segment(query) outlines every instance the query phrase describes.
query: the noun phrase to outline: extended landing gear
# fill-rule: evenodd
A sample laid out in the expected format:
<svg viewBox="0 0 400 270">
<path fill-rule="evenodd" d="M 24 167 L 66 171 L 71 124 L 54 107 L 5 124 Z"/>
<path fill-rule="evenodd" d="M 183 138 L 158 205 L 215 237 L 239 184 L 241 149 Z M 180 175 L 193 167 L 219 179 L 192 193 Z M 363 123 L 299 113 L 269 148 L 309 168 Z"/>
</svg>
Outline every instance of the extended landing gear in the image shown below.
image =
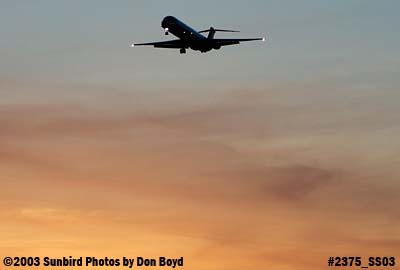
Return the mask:
<svg viewBox="0 0 400 270">
<path fill-rule="evenodd" d="M 167 28 L 164 29 L 165 35 L 169 35 L 169 29 Z"/>
<path fill-rule="evenodd" d="M 180 54 L 186 54 L 186 49 L 185 48 L 181 48 L 180 50 Z"/>
</svg>

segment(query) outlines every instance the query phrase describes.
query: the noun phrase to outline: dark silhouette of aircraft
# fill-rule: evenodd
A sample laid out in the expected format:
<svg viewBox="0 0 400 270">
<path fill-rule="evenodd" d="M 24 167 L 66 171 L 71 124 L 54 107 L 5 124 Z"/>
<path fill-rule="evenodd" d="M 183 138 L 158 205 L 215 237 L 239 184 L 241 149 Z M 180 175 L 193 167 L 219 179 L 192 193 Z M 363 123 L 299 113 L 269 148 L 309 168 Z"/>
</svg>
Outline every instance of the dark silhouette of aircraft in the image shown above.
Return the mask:
<svg viewBox="0 0 400 270">
<path fill-rule="evenodd" d="M 198 32 L 176 18 L 172 16 L 167 16 L 162 20 L 161 25 L 167 36 L 170 32 L 180 39 L 167 41 L 144 43 L 132 44 L 132 47 L 137 46 L 144 46 L 148 45 L 153 46 L 156 48 L 163 48 L 180 49 L 180 54 L 185 54 L 188 48 L 204 53 L 212 50 L 212 49 L 219 50 L 223 46 L 239 44 L 240 42 L 261 40 L 265 42 L 265 38 L 236 39 L 215 39 L 214 36 L 216 32 L 238 32 L 240 31 L 218 29 L 212 28 Z M 201 34 L 208 32 L 208 36 L 207 37 Z"/>
</svg>

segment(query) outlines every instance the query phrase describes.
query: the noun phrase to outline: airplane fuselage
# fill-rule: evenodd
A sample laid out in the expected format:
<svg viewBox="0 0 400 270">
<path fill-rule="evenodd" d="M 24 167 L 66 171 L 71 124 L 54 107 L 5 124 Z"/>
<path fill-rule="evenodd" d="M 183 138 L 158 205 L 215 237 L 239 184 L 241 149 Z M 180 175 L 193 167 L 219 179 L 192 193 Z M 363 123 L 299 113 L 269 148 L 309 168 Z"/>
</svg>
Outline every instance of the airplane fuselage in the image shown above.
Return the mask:
<svg viewBox="0 0 400 270">
<path fill-rule="evenodd" d="M 240 44 L 242 42 L 260 40 L 266 40 L 263 38 L 244 38 L 239 39 L 235 38 L 214 38 L 216 32 L 239 32 L 232 30 L 216 29 L 212 27 L 206 30 L 197 31 L 176 18 L 172 16 L 166 16 L 161 23 L 161 27 L 165 30 L 165 34 L 171 33 L 179 39 L 165 41 L 141 43 L 135 43 L 131 45 L 132 47 L 139 46 L 154 46 L 155 48 L 159 48 L 180 49 L 180 54 L 185 54 L 188 48 L 204 53 L 214 49 L 217 50 L 224 46 Z M 208 37 L 201 34 L 205 33 L 208 32 Z"/>
<path fill-rule="evenodd" d="M 162 20 L 161 27 L 164 28 L 166 34 L 171 33 L 183 41 L 186 49 L 190 48 L 198 51 L 205 52 L 209 51 L 213 49 L 219 49 L 221 46 L 213 46 L 212 42 L 206 37 L 199 33 L 195 30 L 178 19 L 172 16 L 167 16 Z"/>
</svg>

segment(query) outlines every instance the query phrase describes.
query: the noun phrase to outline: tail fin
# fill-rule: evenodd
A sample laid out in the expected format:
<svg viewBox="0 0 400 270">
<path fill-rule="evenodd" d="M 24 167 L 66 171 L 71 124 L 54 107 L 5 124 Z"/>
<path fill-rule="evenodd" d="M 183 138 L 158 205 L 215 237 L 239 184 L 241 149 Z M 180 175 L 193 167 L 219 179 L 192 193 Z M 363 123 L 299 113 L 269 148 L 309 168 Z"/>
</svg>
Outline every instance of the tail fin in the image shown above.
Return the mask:
<svg viewBox="0 0 400 270">
<path fill-rule="evenodd" d="M 216 31 L 213 27 L 210 27 L 208 37 L 206 38 L 211 39 L 213 39 L 215 35 Z"/>
<path fill-rule="evenodd" d="M 210 29 L 199 31 L 199 33 L 202 33 L 209 32 L 208 37 L 206 38 L 210 39 L 213 39 L 216 32 L 239 32 L 241 31 L 229 30 L 219 29 L 215 29 L 212 27 L 210 27 Z"/>
</svg>

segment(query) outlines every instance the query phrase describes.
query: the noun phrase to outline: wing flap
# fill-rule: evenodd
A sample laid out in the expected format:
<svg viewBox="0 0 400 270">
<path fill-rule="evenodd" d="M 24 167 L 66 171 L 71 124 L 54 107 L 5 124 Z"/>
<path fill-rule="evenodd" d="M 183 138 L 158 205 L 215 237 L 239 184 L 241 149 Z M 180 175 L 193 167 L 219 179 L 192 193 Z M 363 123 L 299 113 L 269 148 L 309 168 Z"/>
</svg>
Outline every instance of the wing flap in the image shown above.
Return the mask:
<svg viewBox="0 0 400 270">
<path fill-rule="evenodd" d="M 212 41 L 217 45 L 221 46 L 225 46 L 239 44 L 241 42 L 252 41 L 256 41 L 260 40 L 264 41 L 266 39 L 262 38 L 253 38 L 249 39 L 213 39 Z"/>
<path fill-rule="evenodd" d="M 153 42 L 147 43 L 141 43 L 133 44 L 133 46 L 153 46 L 156 48 L 169 48 L 176 49 L 185 48 L 185 44 L 180 40 L 172 40 L 170 41 Z"/>
</svg>

